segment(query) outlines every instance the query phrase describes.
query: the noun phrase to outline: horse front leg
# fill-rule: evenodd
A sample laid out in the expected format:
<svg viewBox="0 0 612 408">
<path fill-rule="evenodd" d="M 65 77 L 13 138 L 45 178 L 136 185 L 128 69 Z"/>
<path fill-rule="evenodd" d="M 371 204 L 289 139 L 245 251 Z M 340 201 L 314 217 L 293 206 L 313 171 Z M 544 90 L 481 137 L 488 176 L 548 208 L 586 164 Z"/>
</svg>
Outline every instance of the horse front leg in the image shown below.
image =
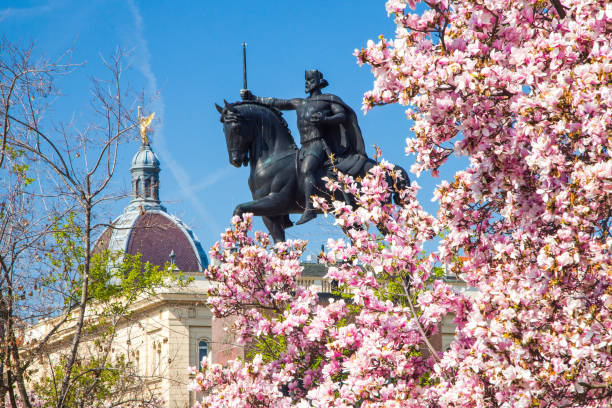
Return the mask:
<svg viewBox="0 0 612 408">
<path fill-rule="evenodd" d="M 288 172 L 281 165 L 281 169 L 277 169 L 267 178 L 257 183 L 249 183 L 253 196 L 258 198 L 248 202 L 240 204 L 234 209 L 234 215 L 241 215 L 247 212 L 253 213 L 254 215 L 264 217 L 264 222 L 273 237 L 275 242 L 284 241 L 285 237 L 284 230 L 292 225 L 288 215 L 291 205 L 296 200 L 295 193 L 297 183 L 294 172 Z M 257 185 L 264 187 L 258 190 L 256 189 Z"/>
<path fill-rule="evenodd" d="M 234 215 L 240 216 L 245 213 L 252 213 L 257 216 L 275 216 L 286 212 L 287 204 L 287 198 L 277 193 L 272 193 L 264 197 L 247 202 L 237 205 L 234 211 Z"/>
<path fill-rule="evenodd" d="M 275 216 L 287 214 L 292 202 L 295 202 L 295 197 L 296 181 L 294 172 L 287 172 L 283 167 L 274 173 L 256 183 L 250 183 L 250 187 L 253 197 L 257 197 L 254 200 L 240 204 L 234 209 L 234 215 L 240 215 L 247 212 L 252 213 L 257 216 Z M 260 186 L 259 190 L 256 186 Z"/>
<path fill-rule="evenodd" d="M 277 193 L 273 193 L 265 197 L 238 205 L 234 211 L 234 215 L 240 216 L 244 213 L 252 213 L 257 216 L 261 216 L 264 222 L 275 243 L 285 241 L 285 232 L 286 224 L 285 220 L 286 214 L 286 207 L 287 199 L 282 197 Z"/>
</svg>

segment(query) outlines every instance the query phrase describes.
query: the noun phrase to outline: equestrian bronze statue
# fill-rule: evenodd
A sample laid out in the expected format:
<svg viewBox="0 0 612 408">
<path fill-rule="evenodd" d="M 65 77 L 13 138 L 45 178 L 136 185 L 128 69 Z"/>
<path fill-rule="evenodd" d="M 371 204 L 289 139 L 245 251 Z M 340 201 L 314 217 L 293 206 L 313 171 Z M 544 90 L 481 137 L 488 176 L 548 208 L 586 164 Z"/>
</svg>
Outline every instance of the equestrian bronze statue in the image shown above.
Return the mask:
<svg viewBox="0 0 612 408">
<path fill-rule="evenodd" d="M 230 163 L 237 167 L 250 164 L 251 171 L 248 182 L 254 201 L 239 204 L 233 213 L 237 215 L 248 212 L 261 217 L 275 241 L 285 241 L 285 229 L 293 225 L 288 215 L 294 213 L 303 214 L 296 224 L 302 224 L 316 217 L 318 211 L 314 208 L 311 197 L 315 195 L 342 200 L 352 204 L 352 199 L 348 193 L 340 192 L 340 196 L 330 197 L 322 177 L 334 177 L 336 170 L 360 178 L 377 163 L 367 157 L 361 132 L 354 111 L 337 96 L 320 92 L 328 84 L 319 71 L 313 70 L 305 72 L 305 91 L 310 95 L 305 98 L 284 99 L 256 97 L 246 89 L 241 90 L 242 101 L 230 104 L 226 102 L 223 108 L 217 105 L 224 128 Z M 301 147 L 297 147 L 280 110 L 296 110 Z M 404 169 L 397 167 L 401 171 L 403 186 L 410 182 Z"/>
</svg>

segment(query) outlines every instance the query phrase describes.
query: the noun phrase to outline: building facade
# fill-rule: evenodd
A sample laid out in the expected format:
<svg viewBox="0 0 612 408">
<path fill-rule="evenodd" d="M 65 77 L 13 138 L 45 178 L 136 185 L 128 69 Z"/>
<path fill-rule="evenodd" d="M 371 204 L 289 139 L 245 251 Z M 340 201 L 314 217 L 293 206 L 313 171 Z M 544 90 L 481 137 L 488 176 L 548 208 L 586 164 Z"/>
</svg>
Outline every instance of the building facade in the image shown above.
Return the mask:
<svg viewBox="0 0 612 408">
<path fill-rule="evenodd" d="M 186 224 L 167 211 L 160 198 L 160 162 L 149 143 L 144 141 L 131 161 L 131 200 L 123 211 L 99 237 L 94 247 L 94 252 L 109 251 L 141 256 L 141 260 L 163 268 L 168 267 L 180 272 L 191 281 L 187 286 L 166 287 L 153 296 L 144 297 L 132 305 L 129 316 L 121 321 L 112 340 L 111 358 L 123 356 L 132 368 L 138 381 L 133 387 L 136 393 L 153 394 L 162 399 L 164 407 L 183 408 L 192 406 L 197 396 L 188 391 L 189 376 L 188 367 L 198 365 L 204 358 L 213 363 L 222 363 L 243 355 L 243 348 L 235 344 L 233 335 L 225 329 L 231 321 L 215 320 L 206 304 L 205 292 L 209 285 L 203 272 L 208 265 L 208 258 L 196 236 Z M 64 322 L 49 343 L 32 379 L 47 377 L 69 349 L 74 327 L 74 317 Z M 316 285 L 323 291 L 329 291 L 329 285 L 324 278 L 326 269 L 316 263 L 305 266 L 305 273 L 298 284 L 306 286 Z M 86 362 L 100 354 L 100 335 L 95 331 L 86 335 L 79 349 L 79 358 Z M 46 320 L 30 328 L 28 336 L 43 338 L 64 316 Z M 87 324 L 94 324 L 97 313 L 93 305 L 86 319 Z"/>
</svg>

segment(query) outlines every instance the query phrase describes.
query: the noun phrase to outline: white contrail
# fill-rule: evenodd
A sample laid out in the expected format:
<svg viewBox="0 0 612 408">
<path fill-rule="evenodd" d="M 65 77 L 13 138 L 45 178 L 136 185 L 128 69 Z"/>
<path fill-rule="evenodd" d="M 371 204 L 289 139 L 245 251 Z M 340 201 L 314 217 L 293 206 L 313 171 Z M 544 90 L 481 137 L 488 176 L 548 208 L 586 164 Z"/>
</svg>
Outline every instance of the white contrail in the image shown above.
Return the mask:
<svg viewBox="0 0 612 408">
<path fill-rule="evenodd" d="M 219 181 L 230 174 L 234 169 L 230 164 L 222 168 L 216 170 L 211 174 L 207 175 L 205 179 L 198 183 L 192 186 L 191 191 L 194 193 L 203 190 Z"/>
<path fill-rule="evenodd" d="M 151 106 L 160 120 L 155 130 L 155 148 L 162 157 L 164 165 L 169 169 L 180 188 L 181 194 L 195 209 L 210 232 L 216 237 L 222 231 L 200 200 L 194 194 L 195 190 L 192 185 L 189 175 L 173 157 L 167 148 L 163 130 L 163 120 L 165 107 L 162 96 L 158 96 L 153 102 Z M 146 39 L 144 37 L 144 25 L 142 17 L 138 8 L 134 0 L 129 0 L 128 5 L 134 20 L 134 26 L 137 34 L 132 38 L 137 44 L 136 53 L 136 61 L 135 65 L 145 78 L 147 82 L 147 93 L 150 95 L 156 95 L 158 91 L 156 77 L 151 68 L 151 57 Z M 217 179 L 209 181 L 208 185 L 214 183 Z M 225 168 L 217 171 L 222 173 L 226 171 Z"/>
<path fill-rule="evenodd" d="M 20 8 L 15 8 L 9 7 L 0 9 L 0 20 L 3 18 L 13 18 L 11 17 L 24 18 L 31 17 L 35 15 L 42 14 L 51 11 L 52 7 L 50 3 L 45 4 L 37 6 Z"/>
</svg>

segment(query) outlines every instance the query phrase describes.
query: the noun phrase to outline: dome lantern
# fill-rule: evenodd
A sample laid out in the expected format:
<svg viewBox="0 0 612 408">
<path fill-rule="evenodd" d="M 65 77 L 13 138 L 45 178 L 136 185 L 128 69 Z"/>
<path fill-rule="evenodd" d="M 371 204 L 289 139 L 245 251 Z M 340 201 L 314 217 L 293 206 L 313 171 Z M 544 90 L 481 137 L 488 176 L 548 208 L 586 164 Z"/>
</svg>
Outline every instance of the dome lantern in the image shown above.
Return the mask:
<svg viewBox="0 0 612 408">
<path fill-rule="evenodd" d="M 159 182 L 160 162 L 148 142 L 143 143 L 133 158 L 130 169 L 132 181 L 132 199 L 130 206 L 149 208 L 162 208 L 159 196 Z"/>
</svg>

